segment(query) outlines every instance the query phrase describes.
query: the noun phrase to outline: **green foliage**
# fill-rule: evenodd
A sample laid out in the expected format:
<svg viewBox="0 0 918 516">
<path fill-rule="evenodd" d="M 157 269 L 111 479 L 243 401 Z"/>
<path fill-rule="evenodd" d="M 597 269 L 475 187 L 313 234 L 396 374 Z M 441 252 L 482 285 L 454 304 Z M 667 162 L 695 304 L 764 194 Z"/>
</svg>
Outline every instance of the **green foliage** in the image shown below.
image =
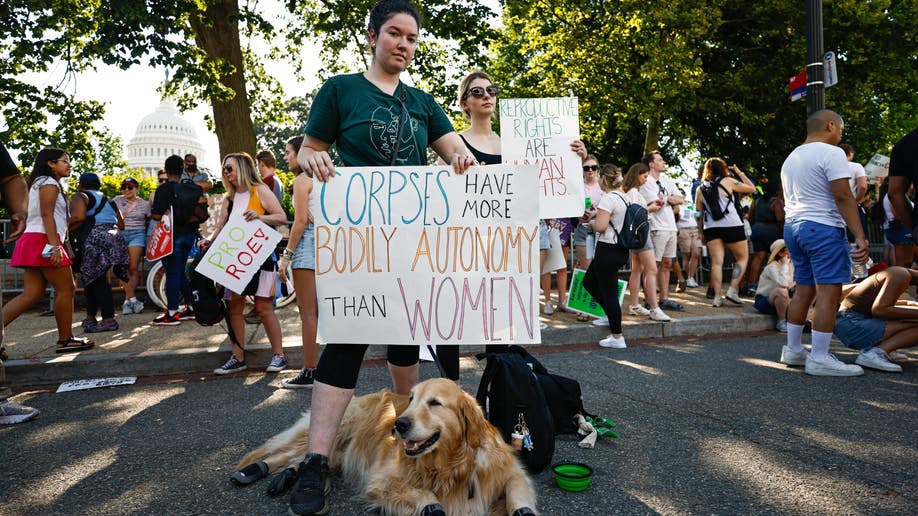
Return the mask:
<svg viewBox="0 0 918 516">
<path fill-rule="evenodd" d="M 131 177 L 139 182 L 140 186 L 137 196 L 149 200 L 151 194 L 159 186 L 156 178 L 144 177 L 139 172 L 139 170 L 134 170 L 102 175 L 100 178 L 102 183 L 100 191 L 109 198 L 113 198 L 121 194 L 121 185 L 124 180 Z M 70 181 L 74 190 L 76 181 Z"/>
</svg>

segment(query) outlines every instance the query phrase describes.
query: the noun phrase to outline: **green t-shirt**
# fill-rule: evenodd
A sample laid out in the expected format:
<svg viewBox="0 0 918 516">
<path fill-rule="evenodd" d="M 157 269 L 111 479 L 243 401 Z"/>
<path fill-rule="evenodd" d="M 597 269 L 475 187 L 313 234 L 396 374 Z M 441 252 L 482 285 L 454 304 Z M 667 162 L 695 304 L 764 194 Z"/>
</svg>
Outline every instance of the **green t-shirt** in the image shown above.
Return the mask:
<svg viewBox="0 0 918 516">
<path fill-rule="evenodd" d="M 403 88 L 410 121 L 404 128 L 398 151 L 397 165 L 427 165 L 426 150 L 430 143 L 454 130 L 448 118 L 431 95 L 400 83 L 393 96 L 385 93 L 365 78 L 362 73 L 335 76 L 328 80 L 321 88 L 313 101 L 305 130 L 306 134 L 334 146 L 344 166 L 385 166 L 391 163 L 393 149 L 399 130 L 399 119 L 404 121 L 400 99 Z"/>
</svg>

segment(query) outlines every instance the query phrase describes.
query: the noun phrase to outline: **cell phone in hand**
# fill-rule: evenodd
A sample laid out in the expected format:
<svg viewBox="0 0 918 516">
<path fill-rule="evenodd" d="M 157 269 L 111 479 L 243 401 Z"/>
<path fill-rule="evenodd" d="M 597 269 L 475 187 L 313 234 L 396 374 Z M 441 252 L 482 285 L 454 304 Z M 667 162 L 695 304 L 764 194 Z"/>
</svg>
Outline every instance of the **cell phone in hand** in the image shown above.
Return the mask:
<svg viewBox="0 0 918 516">
<path fill-rule="evenodd" d="M 43 249 L 41 256 L 45 258 L 50 258 L 53 253 L 56 249 L 56 246 L 53 246 L 47 243 Z"/>
</svg>

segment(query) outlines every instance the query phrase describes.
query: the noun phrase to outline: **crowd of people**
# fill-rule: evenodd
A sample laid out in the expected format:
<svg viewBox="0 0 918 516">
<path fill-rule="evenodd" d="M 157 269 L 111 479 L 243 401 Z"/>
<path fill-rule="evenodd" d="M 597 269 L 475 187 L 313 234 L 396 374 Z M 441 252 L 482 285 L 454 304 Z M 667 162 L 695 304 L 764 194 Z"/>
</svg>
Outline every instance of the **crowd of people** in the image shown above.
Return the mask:
<svg viewBox="0 0 918 516">
<path fill-rule="evenodd" d="M 581 218 L 540 221 L 541 274 L 545 316 L 566 309 L 567 270 L 575 266 L 586 270 L 584 285 L 607 314 L 593 323 L 609 327 L 609 335 L 598 343 L 607 348 L 624 348 L 618 272 L 630 265 L 628 314 L 666 323 L 672 319 L 665 311 L 685 310 L 670 294 L 670 278 L 676 273 L 675 293 L 702 285 L 698 272 L 704 248 L 709 258 L 712 307 L 744 306 L 743 295 L 753 293 L 755 309 L 776 315 L 776 328 L 788 334 L 779 361 L 804 368 L 807 374 L 842 376 L 862 374 L 861 366 L 896 372 L 896 350 L 915 345 L 916 303 L 899 300 L 918 277 L 912 265 L 916 215 L 907 194 L 917 181 L 918 130 L 903 138 L 893 151 L 888 188 L 887 236 L 896 247 L 895 265 L 850 288 L 852 263 L 864 264 L 870 251 L 857 199 L 864 199 L 863 182 L 852 173 L 840 144 L 844 121 L 828 109 L 809 116 L 806 141 L 789 155 L 781 170 L 781 187 L 767 183 L 749 207 L 740 198 L 758 192 L 757 185 L 738 168 L 715 156 L 705 161 L 692 191 L 693 203 L 666 173 L 667 163 L 659 151 L 649 152 L 623 174 L 618 165 L 602 164 L 577 140 L 570 147 L 582 159 L 586 202 Z M 230 356 L 215 374 L 245 370 L 245 296 L 256 298 L 253 314 L 264 325 L 273 353 L 267 372 L 288 367 L 273 301 L 278 279 L 295 283 L 302 327 L 303 367 L 284 387 L 312 387 L 312 419 L 307 452 L 290 495 L 291 514 L 322 514 L 327 509 L 328 457 L 344 412 L 353 396 L 367 345 L 327 344 L 320 356 L 315 340 L 318 312 L 315 296 L 315 244 L 310 194 L 316 181 L 334 180 L 336 163 L 328 152 L 334 144 L 340 164 L 347 166 L 425 165 L 428 147 L 457 174 L 473 166 L 501 163 L 500 137 L 491 129 L 499 89 L 485 72 L 471 73 L 460 84 L 458 101 L 471 126 L 459 134 L 432 96 L 399 80 L 417 50 L 420 21 L 417 10 L 406 0 L 382 0 L 371 9 L 367 31 L 372 59 L 367 71 L 329 78 L 314 97 L 304 135 L 286 142 L 284 160 L 296 174 L 293 184 L 294 219 L 286 249 L 265 261 L 251 283 L 239 292 L 226 291 L 233 345 Z M 60 182 L 73 171 L 65 150 L 48 148 L 37 154 L 28 185 L 6 154 L 0 181 L 17 243 L 10 265 L 25 270 L 25 290 L 3 308 L 3 324 L 9 324 L 42 297 L 49 283 L 55 291 L 55 316 L 58 328 L 57 351 L 63 354 L 92 348 L 92 339 L 74 336 L 71 329 L 76 272 L 88 297 L 83 329 L 87 334 L 117 330 L 108 270 L 124 282 L 123 314 L 144 310 L 135 292 L 151 221 L 172 228 L 174 252 L 163 261 L 167 276 L 167 309 L 151 323 L 170 327 L 194 316 L 185 265 L 194 248 L 207 249 L 233 213 L 274 226 L 288 224 L 280 202 L 284 190 L 274 172 L 274 154 L 231 153 L 223 158 L 221 174 L 226 191 L 214 233 L 200 239 L 193 208 L 214 185 L 192 155 L 168 157 L 151 200 L 139 199 L 137 180 L 125 179 L 121 195 L 109 201 L 100 191 L 99 177 L 90 173 L 79 176 L 79 191 L 68 198 Z M 418 346 L 388 346 L 387 363 L 395 393 L 407 394 L 418 381 Z M 400 138 L 378 142 L 369 114 L 374 107 L 400 114 L 396 126 Z M 860 350 L 856 364 L 843 364 L 827 351 L 833 332 L 847 345 Z M 38 411 L 5 401 L 0 415 L 15 423 L 33 417 Z M 458 352 L 454 346 L 439 353 L 450 376 L 458 379 Z M 728 251 L 732 256 L 732 274 L 724 293 L 722 273 Z M 812 321 L 812 345 L 808 351 L 801 343 L 806 321 Z M 563 265 L 549 265 L 552 252 L 563 255 Z M 627 226 L 646 217 L 646 231 Z M 552 273 L 556 275 L 557 305 L 552 301 Z M 400 147 L 404 140 L 419 144 Z"/>
</svg>

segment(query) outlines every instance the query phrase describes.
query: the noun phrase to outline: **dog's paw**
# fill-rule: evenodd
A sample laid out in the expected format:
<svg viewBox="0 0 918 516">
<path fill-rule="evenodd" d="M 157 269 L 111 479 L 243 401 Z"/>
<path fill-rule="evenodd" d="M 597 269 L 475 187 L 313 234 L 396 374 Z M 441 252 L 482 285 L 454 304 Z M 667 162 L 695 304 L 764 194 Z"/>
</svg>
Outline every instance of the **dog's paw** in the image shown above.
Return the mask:
<svg viewBox="0 0 918 516">
<path fill-rule="evenodd" d="M 266 463 L 261 461 L 245 466 L 242 470 L 232 473 L 231 480 L 235 485 L 243 486 L 251 484 L 267 475 L 269 469 Z"/>
<path fill-rule="evenodd" d="M 421 514 L 423 516 L 446 516 L 446 513 L 442 505 L 438 503 L 436 503 L 425 506 Z"/>
<path fill-rule="evenodd" d="M 287 468 L 273 477 L 266 491 L 269 496 L 278 496 L 290 489 L 295 482 L 298 474 L 294 468 Z"/>
<path fill-rule="evenodd" d="M 518 509 L 514 512 L 512 516 L 535 516 L 535 513 L 531 508 L 527 507 L 523 507 Z"/>
</svg>

